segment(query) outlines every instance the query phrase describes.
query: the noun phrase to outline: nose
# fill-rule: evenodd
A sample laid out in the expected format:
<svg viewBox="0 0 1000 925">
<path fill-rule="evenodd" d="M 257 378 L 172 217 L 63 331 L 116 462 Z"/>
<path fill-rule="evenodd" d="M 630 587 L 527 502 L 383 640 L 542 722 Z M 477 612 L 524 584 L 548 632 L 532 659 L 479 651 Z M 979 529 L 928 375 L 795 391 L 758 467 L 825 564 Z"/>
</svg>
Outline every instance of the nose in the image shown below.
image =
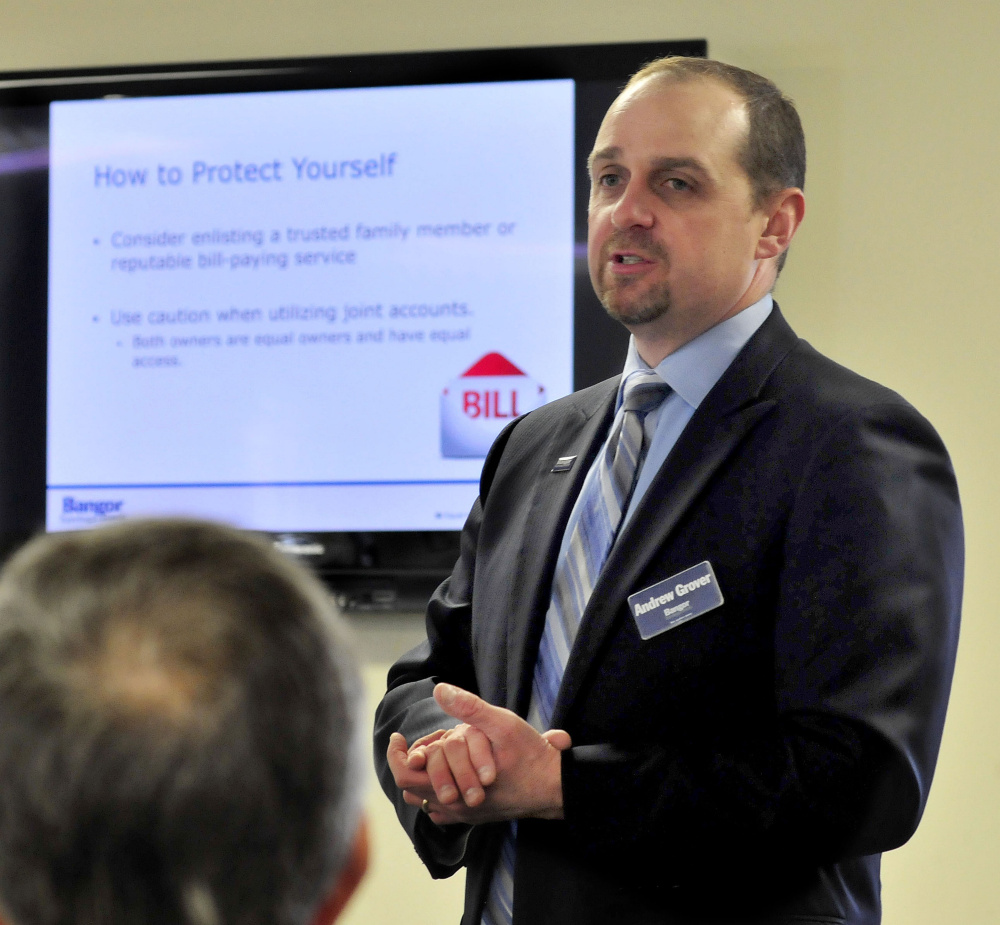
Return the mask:
<svg viewBox="0 0 1000 925">
<path fill-rule="evenodd" d="M 633 227 L 641 227 L 648 228 L 653 225 L 655 218 L 651 203 L 649 198 L 652 194 L 639 183 L 629 182 L 613 207 L 611 216 L 612 224 L 619 229 L 625 229 Z"/>
</svg>

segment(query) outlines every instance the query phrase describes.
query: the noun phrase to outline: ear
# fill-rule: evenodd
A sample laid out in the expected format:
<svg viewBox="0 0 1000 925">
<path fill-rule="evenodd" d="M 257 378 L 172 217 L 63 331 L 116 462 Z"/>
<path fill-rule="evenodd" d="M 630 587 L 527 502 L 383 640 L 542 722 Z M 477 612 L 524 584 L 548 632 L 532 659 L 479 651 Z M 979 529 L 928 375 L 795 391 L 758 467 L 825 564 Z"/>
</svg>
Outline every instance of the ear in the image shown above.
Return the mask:
<svg viewBox="0 0 1000 925">
<path fill-rule="evenodd" d="M 368 821 L 366 816 L 362 816 L 349 856 L 328 897 L 321 905 L 313 919 L 312 925 L 331 925 L 338 917 L 367 871 L 369 859 Z"/>
<path fill-rule="evenodd" d="M 805 201 L 803 192 L 797 188 L 787 188 L 774 195 L 765 208 L 764 213 L 767 218 L 767 223 L 758 241 L 755 258 L 760 259 L 776 258 L 786 251 L 803 219 L 805 210 Z"/>
</svg>

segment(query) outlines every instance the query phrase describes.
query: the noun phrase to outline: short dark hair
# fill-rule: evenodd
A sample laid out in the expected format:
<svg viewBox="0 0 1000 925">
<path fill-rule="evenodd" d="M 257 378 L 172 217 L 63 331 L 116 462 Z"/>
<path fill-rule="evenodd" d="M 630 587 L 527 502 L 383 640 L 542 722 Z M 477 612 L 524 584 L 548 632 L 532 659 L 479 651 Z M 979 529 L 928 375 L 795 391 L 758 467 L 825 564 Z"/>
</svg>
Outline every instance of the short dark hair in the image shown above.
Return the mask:
<svg viewBox="0 0 1000 925">
<path fill-rule="evenodd" d="M 713 59 L 677 56 L 668 56 L 649 63 L 635 73 L 626 85 L 626 89 L 641 81 L 652 78 L 680 81 L 702 78 L 713 79 L 727 86 L 743 99 L 748 117 L 748 130 L 744 145 L 737 156 L 751 183 L 755 208 L 761 208 L 771 196 L 783 189 L 794 188 L 804 189 L 806 170 L 806 145 L 800 118 L 793 102 L 770 80 L 753 72 Z M 779 257 L 778 270 L 783 266 L 787 251 Z"/>
<path fill-rule="evenodd" d="M 220 525 L 184 520 L 130 521 L 76 534 L 55 534 L 33 540 L 10 561 L 0 578 L 0 902 L 18 925 L 250 924 L 302 925 L 312 918 L 346 860 L 360 820 L 361 780 L 360 681 L 332 603 L 318 581 L 256 537 Z"/>
</svg>

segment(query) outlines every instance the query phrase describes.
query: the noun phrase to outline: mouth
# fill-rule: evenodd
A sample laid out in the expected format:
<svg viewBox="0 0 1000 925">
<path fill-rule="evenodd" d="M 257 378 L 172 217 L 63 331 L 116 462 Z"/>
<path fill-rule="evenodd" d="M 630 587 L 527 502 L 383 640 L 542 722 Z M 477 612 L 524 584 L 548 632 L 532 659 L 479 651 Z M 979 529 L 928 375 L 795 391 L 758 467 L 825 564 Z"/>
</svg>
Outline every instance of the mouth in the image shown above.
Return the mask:
<svg viewBox="0 0 1000 925">
<path fill-rule="evenodd" d="M 634 265 L 646 262 L 642 257 L 632 254 L 615 254 L 612 259 L 615 263 L 623 265 Z"/>
<path fill-rule="evenodd" d="M 613 251 L 610 255 L 609 259 L 611 271 L 618 275 L 630 275 L 641 272 L 654 265 L 654 261 L 643 255 L 632 251 Z"/>
</svg>

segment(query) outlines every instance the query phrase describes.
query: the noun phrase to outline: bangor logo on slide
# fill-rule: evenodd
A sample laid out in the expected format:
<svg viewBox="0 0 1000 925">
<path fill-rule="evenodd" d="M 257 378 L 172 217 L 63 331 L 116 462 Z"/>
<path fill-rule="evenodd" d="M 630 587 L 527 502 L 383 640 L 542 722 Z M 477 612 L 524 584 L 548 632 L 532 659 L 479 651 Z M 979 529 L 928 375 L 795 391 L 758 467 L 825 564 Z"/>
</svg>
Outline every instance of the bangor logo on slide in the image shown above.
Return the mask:
<svg viewBox="0 0 1000 925">
<path fill-rule="evenodd" d="M 545 403 L 545 388 L 499 353 L 493 352 L 483 356 L 460 376 L 448 383 L 441 396 L 441 453 L 444 458 L 485 457 L 495 438 L 509 421 Z"/>
<path fill-rule="evenodd" d="M 71 496 L 63 496 L 62 501 L 61 522 L 68 523 L 91 524 L 110 519 L 117 519 L 124 516 L 121 510 L 124 504 L 124 499 L 116 500 L 78 500 Z"/>
</svg>

